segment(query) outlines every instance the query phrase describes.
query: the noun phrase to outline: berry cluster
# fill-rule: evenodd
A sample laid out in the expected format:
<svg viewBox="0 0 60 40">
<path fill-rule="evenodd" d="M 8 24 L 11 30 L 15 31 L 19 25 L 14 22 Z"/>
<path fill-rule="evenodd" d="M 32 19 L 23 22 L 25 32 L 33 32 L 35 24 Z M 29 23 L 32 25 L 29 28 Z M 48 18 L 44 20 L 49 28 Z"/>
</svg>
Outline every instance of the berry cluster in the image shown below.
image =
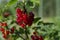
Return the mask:
<svg viewBox="0 0 60 40">
<path fill-rule="evenodd" d="M 6 22 L 0 22 L 0 26 L 5 26 L 3 27 L 7 26 L 7 23 Z"/>
<path fill-rule="evenodd" d="M 5 28 L 7 27 L 7 23 L 6 22 L 2 22 L 2 24 L 0 21 L 0 27 L 1 25 L 0 31 L 2 32 L 3 36 L 3 38 L 7 39 L 8 35 L 14 33 L 14 27 L 13 27 L 10 29 Z"/>
<path fill-rule="evenodd" d="M 4 12 L 3 16 L 6 18 L 11 15 L 10 14 L 9 12 L 8 12 Z"/>
<path fill-rule="evenodd" d="M 32 40 L 43 40 L 43 37 L 42 36 L 38 36 L 36 32 L 34 32 L 32 36 L 31 35 Z"/>
<path fill-rule="evenodd" d="M 27 38 L 26 39 L 23 36 L 22 39 L 24 39 L 27 40 L 28 39 L 28 33 L 27 32 L 29 32 L 29 30 L 24 28 L 26 28 L 26 26 L 31 26 L 34 20 L 34 14 L 32 12 L 29 12 L 28 15 L 25 9 L 25 11 L 23 11 L 19 8 L 16 9 L 16 12 L 17 12 L 17 18 L 16 18 L 16 21 L 19 26 L 21 26 L 23 28 L 23 31 Z M 10 28 L 8 27 L 8 24 L 6 22 L 0 22 L 0 30 L 2 33 L 3 34 L 3 38 L 8 39 L 11 34 L 16 34 L 16 35 L 19 35 L 21 31 L 22 32 L 22 31 L 18 30 L 15 29 L 14 27 Z M 43 37 L 38 35 L 37 32 L 33 32 L 33 35 L 31 37 L 32 40 L 43 40 Z M 8 17 L 10 14 L 6 12 L 6 13 L 4 13 L 4 17 Z M 18 36 L 18 37 L 21 37 L 21 36 Z M 18 33 L 16 34 L 16 32 Z M 24 29 L 25 29 L 25 30 Z M 20 32 L 19 32 L 20 31 Z M 15 40 L 15 39 L 14 39 Z"/>
<path fill-rule="evenodd" d="M 17 13 L 17 23 L 23 28 L 25 28 L 26 25 L 31 26 L 33 22 L 34 18 L 34 14 L 31 12 L 28 14 L 20 9 L 18 8 L 16 9 Z"/>
<path fill-rule="evenodd" d="M 3 38 L 5 38 L 6 39 L 10 32 L 9 31 L 4 29 L 5 28 L 0 28 L 0 30 L 2 33 L 3 34 Z"/>
</svg>

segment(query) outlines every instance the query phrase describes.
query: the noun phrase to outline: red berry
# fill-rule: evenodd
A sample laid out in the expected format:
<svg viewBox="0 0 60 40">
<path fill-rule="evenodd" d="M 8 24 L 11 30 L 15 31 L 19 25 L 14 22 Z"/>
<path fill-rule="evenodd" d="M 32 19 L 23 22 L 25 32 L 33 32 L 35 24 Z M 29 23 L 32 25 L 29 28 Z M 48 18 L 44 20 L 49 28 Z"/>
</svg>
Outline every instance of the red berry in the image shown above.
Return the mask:
<svg viewBox="0 0 60 40">
<path fill-rule="evenodd" d="M 32 22 L 30 22 L 29 21 L 28 26 L 31 26 L 32 24 Z"/>
<path fill-rule="evenodd" d="M 3 34 L 3 38 L 5 38 L 6 39 L 10 32 L 6 30 L 5 30 Z"/>
<path fill-rule="evenodd" d="M 27 18 L 28 20 L 28 15 L 27 14 L 23 14 L 23 21 L 26 25 L 28 23 Z"/>
<path fill-rule="evenodd" d="M 7 39 L 7 35 L 3 34 L 3 38 L 6 39 Z"/>
<path fill-rule="evenodd" d="M 32 40 L 43 40 L 43 37 L 41 36 L 36 35 L 36 32 L 33 32 L 34 35 L 31 36 Z"/>
<path fill-rule="evenodd" d="M 23 20 L 20 16 L 20 19 L 19 16 L 17 19 L 17 23 L 20 24 Z"/>
<path fill-rule="evenodd" d="M 23 28 L 25 28 L 26 25 L 24 24 L 19 25 Z"/>
<path fill-rule="evenodd" d="M 7 24 L 8 23 L 4 22 L 3 21 L 2 26 L 7 26 Z"/>
<path fill-rule="evenodd" d="M 11 29 L 11 33 L 14 33 L 14 29 L 15 30 L 13 26 Z"/>
<path fill-rule="evenodd" d="M 43 40 L 43 37 L 41 36 L 38 38 L 41 40 Z"/>
<path fill-rule="evenodd" d="M 34 40 L 35 39 L 33 35 L 31 36 L 32 40 Z"/>
<path fill-rule="evenodd" d="M 39 36 L 35 35 L 33 35 L 31 36 L 32 40 L 39 40 Z"/>
<path fill-rule="evenodd" d="M 28 21 L 28 26 L 31 26 L 34 20 L 34 18 L 31 14 L 31 17 L 29 14 Z"/>
<path fill-rule="evenodd" d="M 30 17 L 34 17 L 34 16 L 33 12 L 30 12 L 29 15 Z"/>
<path fill-rule="evenodd" d="M 4 32 L 6 30 L 4 28 L 0 28 L 0 31 Z"/>
<path fill-rule="evenodd" d="M 7 29 L 6 34 L 9 35 L 10 31 L 9 32 Z"/>
<path fill-rule="evenodd" d="M 16 12 L 21 15 L 22 13 L 22 11 L 19 7 L 18 9 L 17 7 Z"/>
</svg>

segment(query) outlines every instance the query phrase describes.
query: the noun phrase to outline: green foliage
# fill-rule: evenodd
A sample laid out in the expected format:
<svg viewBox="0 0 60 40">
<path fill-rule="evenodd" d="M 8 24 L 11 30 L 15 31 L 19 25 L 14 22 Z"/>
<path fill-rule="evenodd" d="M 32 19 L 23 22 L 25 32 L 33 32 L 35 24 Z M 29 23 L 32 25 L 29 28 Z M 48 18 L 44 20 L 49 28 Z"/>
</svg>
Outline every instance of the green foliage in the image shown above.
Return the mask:
<svg viewBox="0 0 60 40">
<path fill-rule="evenodd" d="M 7 3 L 6 7 L 8 7 L 16 3 L 18 0 L 11 0 Z"/>
<path fill-rule="evenodd" d="M 39 4 L 40 2 L 40 0 L 35 1 L 37 0 L 29 0 L 32 2 Z"/>
<path fill-rule="evenodd" d="M 24 29 L 20 28 L 19 27 L 20 34 L 24 34 Z"/>
<path fill-rule="evenodd" d="M 27 30 L 26 31 L 23 29 L 22 28 L 19 28 L 17 29 L 18 31 L 15 31 L 16 34 L 18 34 L 18 35 L 15 35 L 15 34 L 12 35 L 13 37 L 17 37 L 16 39 L 18 40 L 22 40 L 23 39 L 18 37 L 18 35 L 23 34 L 26 32 L 28 35 L 31 36 L 30 32 L 36 30 L 38 32 L 39 35 L 43 35 L 44 38 L 44 40 L 60 40 L 60 18 L 58 19 L 58 21 L 56 20 L 54 21 L 54 23 L 50 23 L 48 22 L 48 23 L 45 23 L 43 21 L 39 21 L 41 18 L 40 17 L 34 18 L 34 23 L 33 23 L 34 25 L 32 25 L 32 30 L 30 30 L 30 28 L 27 27 Z M 15 21 L 16 19 L 15 18 L 16 18 L 16 12 L 15 11 L 16 11 L 16 7 L 20 7 L 22 10 L 24 5 L 23 5 L 23 2 L 21 2 L 20 1 L 18 2 L 18 0 L 10 0 L 9 2 L 5 2 L 3 3 L 1 2 L 1 4 L 0 4 L 0 22 L 5 21 L 7 22 L 10 29 L 11 27 L 13 27 L 13 26 L 17 27 L 17 24 L 15 24 L 16 22 Z M 39 4 L 40 4 L 40 0 L 31 0 L 26 2 L 26 5 L 25 5 L 28 12 L 33 11 L 33 9 L 37 9 L 39 7 Z M 5 18 L 3 16 L 4 11 L 8 10 L 11 11 L 9 12 L 12 15 L 7 18 Z M 3 39 L 1 39 L 1 36 L 0 37 L 1 40 L 3 40 Z M 37 25 L 34 24 L 37 23 Z M 33 27 L 33 26 L 35 26 Z M 19 33 L 21 33 L 19 34 Z M 19 30 L 18 29 L 19 29 Z"/>
<path fill-rule="evenodd" d="M 41 19 L 40 17 L 36 17 L 38 18 L 34 18 L 34 23 L 35 23 Z"/>
</svg>

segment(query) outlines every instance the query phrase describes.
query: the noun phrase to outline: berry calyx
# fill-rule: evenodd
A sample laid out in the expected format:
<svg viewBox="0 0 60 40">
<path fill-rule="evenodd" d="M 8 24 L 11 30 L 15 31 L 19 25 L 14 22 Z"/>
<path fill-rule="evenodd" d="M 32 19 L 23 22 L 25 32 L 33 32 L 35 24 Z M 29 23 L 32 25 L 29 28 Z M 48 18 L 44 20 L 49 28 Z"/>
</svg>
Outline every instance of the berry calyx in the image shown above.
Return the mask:
<svg viewBox="0 0 60 40">
<path fill-rule="evenodd" d="M 34 36 L 36 33 L 37 32 L 33 32 Z"/>
</svg>

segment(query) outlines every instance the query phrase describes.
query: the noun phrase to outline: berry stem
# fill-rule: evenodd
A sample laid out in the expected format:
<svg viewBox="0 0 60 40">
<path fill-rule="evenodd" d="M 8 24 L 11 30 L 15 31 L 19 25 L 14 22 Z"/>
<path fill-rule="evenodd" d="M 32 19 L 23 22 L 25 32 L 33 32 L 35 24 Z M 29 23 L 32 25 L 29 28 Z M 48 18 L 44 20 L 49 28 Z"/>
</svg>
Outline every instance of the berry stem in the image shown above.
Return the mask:
<svg viewBox="0 0 60 40">
<path fill-rule="evenodd" d="M 25 0 L 24 0 L 23 5 L 24 13 L 28 13 L 27 12 L 25 5 Z"/>
<path fill-rule="evenodd" d="M 24 40 L 25 40 L 21 35 L 17 34 L 18 36 Z"/>
<path fill-rule="evenodd" d="M 29 39 L 27 32 L 27 27 L 25 30 L 26 40 Z"/>
</svg>

